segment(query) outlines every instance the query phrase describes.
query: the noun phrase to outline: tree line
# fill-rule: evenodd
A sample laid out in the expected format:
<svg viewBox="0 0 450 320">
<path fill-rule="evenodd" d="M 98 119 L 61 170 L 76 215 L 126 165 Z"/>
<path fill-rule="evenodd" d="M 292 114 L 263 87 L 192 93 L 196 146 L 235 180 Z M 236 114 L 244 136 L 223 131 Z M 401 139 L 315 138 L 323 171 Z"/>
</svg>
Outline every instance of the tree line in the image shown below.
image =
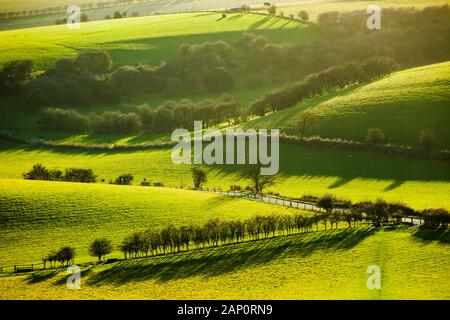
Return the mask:
<svg viewBox="0 0 450 320">
<path fill-rule="evenodd" d="M 241 104 L 236 101 L 229 95 L 223 95 L 216 100 L 205 99 L 195 103 L 188 99 L 177 101 L 169 100 L 157 108 L 153 108 L 146 104 L 140 106 L 135 108 L 130 108 L 130 112 L 112 111 L 105 112 L 99 115 L 94 113 L 84 115 L 75 110 L 69 109 L 51 108 L 47 108 L 41 111 L 39 116 L 38 123 L 41 127 L 51 130 L 60 131 L 108 133 L 134 133 L 138 132 L 167 133 L 177 128 L 193 129 L 194 120 L 199 121 L 203 121 L 204 126 L 209 127 L 218 125 L 227 121 L 229 125 L 236 124 L 246 119 L 246 115 Z"/>
<path fill-rule="evenodd" d="M 374 57 L 360 62 L 349 62 L 344 64 L 329 68 L 323 71 L 311 74 L 303 80 L 288 84 L 274 90 L 267 94 L 262 98 L 252 103 L 250 109 L 250 113 L 262 116 L 269 111 L 273 112 L 291 107 L 302 101 L 324 93 L 327 91 L 337 87 L 342 88 L 348 85 L 364 82 L 376 79 L 386 75 L 398 69 L 398 64 L 392 59 L 385 57 Z"/>
</svg>

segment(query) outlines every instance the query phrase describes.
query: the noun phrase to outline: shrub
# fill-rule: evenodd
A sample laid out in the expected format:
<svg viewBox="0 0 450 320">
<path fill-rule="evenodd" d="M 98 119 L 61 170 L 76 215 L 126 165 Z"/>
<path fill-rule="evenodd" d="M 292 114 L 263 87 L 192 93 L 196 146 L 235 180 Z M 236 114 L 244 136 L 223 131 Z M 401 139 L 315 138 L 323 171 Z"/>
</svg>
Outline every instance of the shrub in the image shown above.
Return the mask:
<svg viewBox="0 0 450 320">
<path fill-rule="evenodd" d="M 131 185 L 131 183 L 134 177 L 130 174 L 129 173 L 127 174 L 123 174 L 118 177 L 115 181 L 114 184 L 121 185 Z"/>
<path fill-rule="evenodd" d="M 380 129 L 376 128 L 372 128 L 368 130 L 366 139 L 369 143 L 378 144 L 383 142 L 385 138 L 384 132 Z"/>
<path fill-rule="evenodd" d="M 72 182 L 92 183 L 96 181 L 96 177 L 94 174 L 92 169 L 69 168 L 65 170 L 64 179 L 65 181 Z"/>
<path fill-rule="evenodd" d="M 48 169 L 44 166 L 43 165 L 38 163 L 38 164 L 33 165 L 32 169 L 29 171 L 23 174 L 24 179 L 33 180 L 50 180 L 50 173 Z"/>
</svg>

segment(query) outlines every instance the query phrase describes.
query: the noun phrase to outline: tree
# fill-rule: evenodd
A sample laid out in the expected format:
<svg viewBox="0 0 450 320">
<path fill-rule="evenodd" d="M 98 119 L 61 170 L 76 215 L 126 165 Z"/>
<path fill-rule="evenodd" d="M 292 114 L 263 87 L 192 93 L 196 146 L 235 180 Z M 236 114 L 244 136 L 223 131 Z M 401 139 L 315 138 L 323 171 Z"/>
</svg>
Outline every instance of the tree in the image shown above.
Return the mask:
<svg viewBox="0 0 450 320">
<path fill-rule="evenodd" d="M 246 179 L 249 179 L 253 188 L 253 189 L 256 194 L 261 193 L 265 187 L 275 183 L 277 175 L 261 175 L 261 168 L 263 167 L 261 163 L 256 164 L 250 164 L 244 165 L 241 171 L 241 176 Z"/>
<path fill-rule="evenodd" d="M 50 178 L 50 173 L 48 169 L 44 166 L 42 164 L 38 163 L 38 164 L 33 165 L 32 169 L 29 171 L 23 174 L 24 178 L 24 179 L 33 180 L 49 180 Z"/>
<path fill-rule="evenodd" d="M 62 264 L 63 266 L 65 262 L 68 267 L 70 261 L 72 264 L 75 257 L 75 249 L 71 247 L 67 246 L 66 247 L 62 247 L 56 254 L 56 260 Z"/>
<path fill-rule="evenodd" d="M 85 51 L 79 53 L 76 59 L 77 65 L 83 70 L 89 71 L 94 74 L 103 74 L 108 73 L 111 69 L 112 65 L 112 61 L 111 57 L 108 52 L 104 51 Z"/>
<path fill-rule="evenodd" d="M 20 88 L 22 83 L 26 80 L 31 78 L 31 74 L 33 69 L 33 60 L 13 60 L 15 61 L 10 61 L 4 64 L 3 68 L 0 71 L 0 94 L 4 94 L 17 92 Z"/>
<path fill-rule="evenodd" d="M 428 151 L 431 150 L 434 143 L 432 134 L 431 133 L 428 129 L 423 129 L 425 130 L 422 130 L 419 137 L 419 141 L 423 148 Z"/>
<path fill-rule="evenodd" d="M 296 127 L 299 134 L 302 138 L 309 130 L 315 129 L 317 126 L 317 117 L 315 113 L 311 111 L 307 110 L 299 114 L 299 115 L 296 120 Z"/>
<path fill-rule="evenodd" d="M 191 169 L 194 186 L 195 189 L 199 189 L 200 188 L 202 184 L 206 183 L 207 179 L 207 174 L 203 169 L 196 167 L 194 167 Z"/>
<path fill-rule="evenodd" d="M 331 195 L 330 194 L 326 194 L 319 198 L 317 205 L 321 208 L 325 209 L 326 212 L 331 212 L 334 207 L 336 199 Z"/>
<path fill-rule="evenodd" d="M 368 130 L 367 137 L 366 139 L 369 143 L 378 144 L 384 141 L 385 137 L 384 132 L 380 129 L 376 128 L 372 128 Z"/>
<path fill-rule="evenodd" d="M 98 257 L 98 261 L 100 262 L 104 256 L 112 252 L 113 247 L 111 241 L 105 238 L 101 238 L 93 241 L 90 245 L 89 249 L 89 253 L 91 256 Z"/>
<path fill-rule="evenodd" d="M 304 21 L 308 21 L 309 20 L 309 16 L 308 12 L 307 12 L 303 10 L 302 10 L 297 13 L 297 17 Z"/>
<path fill-rule="evenodd" d="M 275 4 L 271 4 L 273 5 L 269 5 L 271 6 L 267 8 L 268 14 L 273 16 L 274 15 L 276 14 L 277 8 Z"/>
</svg>

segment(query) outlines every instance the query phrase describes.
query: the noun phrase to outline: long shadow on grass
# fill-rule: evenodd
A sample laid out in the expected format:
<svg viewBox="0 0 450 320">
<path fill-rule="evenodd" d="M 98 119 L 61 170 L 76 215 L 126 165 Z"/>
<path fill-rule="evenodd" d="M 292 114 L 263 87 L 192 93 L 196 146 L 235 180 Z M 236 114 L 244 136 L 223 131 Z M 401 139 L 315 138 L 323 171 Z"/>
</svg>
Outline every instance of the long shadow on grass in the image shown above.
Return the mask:
<svg viewBox="0 0 450 320">
<path fill-rule="evenodd" d="M 433 229 L 428 229 L 422 226 L 422 227 L 418 228 L 416 232 L 413 233 L 414 239 L 428 244 L 434 241 L 437 241 L 441 243 L 450 244 L 450 230 L 441 228 L 432 230 Z"/>
<path fill-rule="evenodd" d="M 357 229 L 334 230 L 297 235 L 285 236 L 245 243 L 223 246 L 212 249 L 196 250 L 189 252 L 142 259 L 129 260 L 120 262 L 108 269 L 95 274 L 88 280 L 89 284 L 96 285 L 111 283 L 118 285 L 134 281 L 141 281 L 149 279 L 154 279 L 162 282 L 196 276 L 212 277 L 257 265 L 268 263 L 277 259 L 288 257 L 301 259 L 319 250 L 326 251 L 347 250 L 355 246 L 362 240 L 375 232 L 374 228 L 361 228 Z"/>
</svg>

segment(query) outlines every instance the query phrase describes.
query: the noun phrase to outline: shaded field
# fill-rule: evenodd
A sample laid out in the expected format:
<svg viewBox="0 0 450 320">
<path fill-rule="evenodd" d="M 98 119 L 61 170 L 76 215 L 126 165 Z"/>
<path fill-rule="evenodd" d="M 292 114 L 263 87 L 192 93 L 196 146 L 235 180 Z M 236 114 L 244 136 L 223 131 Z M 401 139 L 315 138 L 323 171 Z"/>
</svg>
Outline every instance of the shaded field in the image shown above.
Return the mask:
<svg viewBox="0 0 450 320">
<path fill-rule="evenodd" d="M 288 236 L 172 255 L 124 261 L 106 265 L 88 266 L 82 267 L 82 282 L 80 290 L 68 290 L 65 285 L 67 277 L 64 271 L 44 271 L 14 276 L 0 276 L 0 282 L 3 289 L 0 293 L 1 299 L 13 299 L 19 297 L 27 299 L 217 299 L 449 299 L 449 261 L 449 232 L 414 229 L 377 230 L 367 227 L 355 228 Z M 381 290 L 369 290 L 365 284 L 369 275 L 366 271 L 371 264 L 381 267 Z"/>
</svg>

